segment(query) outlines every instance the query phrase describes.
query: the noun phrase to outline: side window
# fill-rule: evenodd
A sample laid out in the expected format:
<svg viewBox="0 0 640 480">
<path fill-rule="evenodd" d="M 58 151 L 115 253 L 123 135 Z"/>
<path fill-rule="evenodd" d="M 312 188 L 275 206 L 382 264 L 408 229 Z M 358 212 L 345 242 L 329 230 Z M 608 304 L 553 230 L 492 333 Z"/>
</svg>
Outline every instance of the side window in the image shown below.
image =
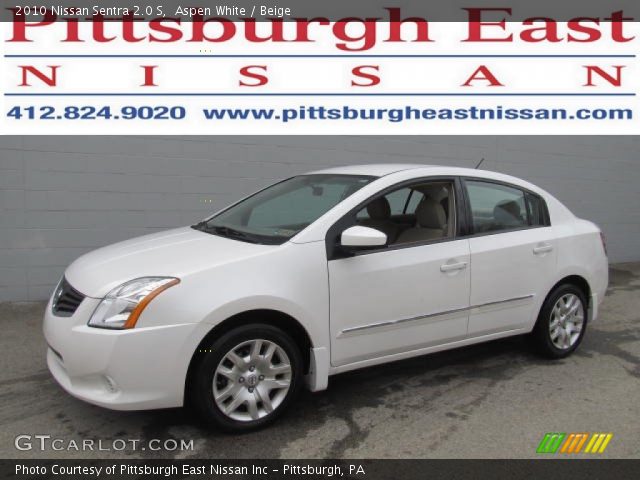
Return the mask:
<svg viewBox="0 0 640 480">
<path fill-rule="evenodd" d="M 402 215 L 408 199 L 412 191 L 408 188 L 403 188 L 405 189 L 398 190 L 387 195 L 386 197 L 389 202 L 391 211 L 391 215 Z"/>
<path fill-rule="evenodd" d="M 532 203 L 526 197 L 525 192 L 517 188 L 481 181 L 466 181 L 467 189 L 471 210 L 474 233 L 496 232 L 528 227 L 534 219 L 530 214 Z M 537 221 L 543 220 L 543 216 L 539 215 Z"/>
<path fill-rule="evenodd" d="M 455 204 L 453 183 L 448 181 L 420 182 L 419 183 L 393 191 L 382 197 L 377 198 L 371 201 L 356 214 L 357 224 L 379 230 L 386 234 L 388 239 L 388 245 L 395 245 L 425 242 L 453 237 L 455 233 Z"/>
<path fill-rule="evenodd" d="M 406 211 L 407 214 L 414 214 L 418 206 L 424 198 L 424 194 L 416 190 L 412 190 L 411 196 L 408 200 Z"/>
<path fill-rule="evenodd" d="M 407 206 L 407 202 L 414 203 L 413 198 L 421 195 L 413 195 L 411 188 L 404 188 L 390 193 L 385 196 L 385 198 L 389 205 L 389 214 L 392 216 L 403 215 L 405 211 L 405 207 Z M 360 220 L 371 219 L 369 211 L 370 209 L 365 208 L 358 212 L 357 217 Z M 409 207 L 406 212 L 411 214 L 412 210 Z"/>
</svg>

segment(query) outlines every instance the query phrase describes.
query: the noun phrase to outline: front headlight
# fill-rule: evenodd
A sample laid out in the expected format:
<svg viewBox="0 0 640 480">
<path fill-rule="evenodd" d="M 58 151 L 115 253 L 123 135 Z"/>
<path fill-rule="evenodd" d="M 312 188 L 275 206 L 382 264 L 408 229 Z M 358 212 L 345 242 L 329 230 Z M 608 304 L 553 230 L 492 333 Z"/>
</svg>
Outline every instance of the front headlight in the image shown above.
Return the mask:
<svg viewBox="0 0 640 480">
<path fill-rule="evenodd" d="M 169 277 L 144 277 L 127 282 L 112 290 L 100 303 L 89 320 L 88 326 L 115 329 L 128 329 L 134 327 L 141 313 L 151 300 L 163 291 L 179 283 L 180 279 Z"/>
</svg>

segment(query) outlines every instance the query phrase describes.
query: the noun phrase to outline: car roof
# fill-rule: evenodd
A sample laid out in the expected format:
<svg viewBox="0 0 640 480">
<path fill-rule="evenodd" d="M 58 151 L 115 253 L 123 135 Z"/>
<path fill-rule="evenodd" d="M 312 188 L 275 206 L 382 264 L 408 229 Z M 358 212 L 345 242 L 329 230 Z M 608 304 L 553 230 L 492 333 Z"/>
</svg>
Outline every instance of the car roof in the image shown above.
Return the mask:
<svg viewBox="0 0 640 480">
<path fill-rule="evenodd" d="M 378 177 L 382 177 L 400 172 L 415 171 L 415 176 L 430 175 L 447 175 L 476 177 L 506 181 L 511 180 L 521 183 L 526 181 L 518 178 L 491 171 L 449 166 L 421 164 L 369 164 L 365 165 L 343 166 L 311 172 L 309 174 L 362 175 Z"/>
<path fill-rule="evenodd" d="M 521 178 L 501 173 L 488 170 L 436 165 L 420 164 L 369 164 L 365 165 L 346 166 L 327 169 L 308 173 L 311 175 L 316 174 L 355 175 L 365 175 L 380 178 L 396 174 L 406 176 L 407 174 L 413 177 L 444 176 L 455 176 L 484 179 L 498 181 L 528 189 L 546 197 L 550 194 L 537 186 Z"/>
<path fill-rule="evenodd" d="M 415 169 L 429 167 L 429 165 L 411 164 L 369 164 L 365 165 L 360 165 L 336 167 L 310 172 L 310 174 L 327 174 L 350 175 L 363 175 L 379 177 L 385 176 L 394 173 L 405 170 Z"/>
</svg>

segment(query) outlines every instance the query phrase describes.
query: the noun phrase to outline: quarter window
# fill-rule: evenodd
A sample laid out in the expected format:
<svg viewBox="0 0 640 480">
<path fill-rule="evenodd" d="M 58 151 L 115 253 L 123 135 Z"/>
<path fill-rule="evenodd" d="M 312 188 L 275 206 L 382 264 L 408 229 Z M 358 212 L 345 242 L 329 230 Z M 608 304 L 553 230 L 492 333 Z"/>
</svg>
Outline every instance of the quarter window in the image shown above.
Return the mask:
<svg viewBox="0 0 640 480">
<path fill-rule="evenodd" d="M 543 200 L 539 197 L 517 188 L 499 184 L 479 181 L 465 181 L 470 204 L 473 228 L 474 233 L 498 232 L 534 226 L 541 226 L 546 224 L 546 211 Z"/>
<path fill-rule="evenodd" d="M 532 226 L 545 226 L 549 224 L 548 221 L 546 206 L 543 199 L 536 195 L 531 193 L 527 193 L 526 196 L 527 205 L 529 217 L 529 224 Z"/>
</svg>

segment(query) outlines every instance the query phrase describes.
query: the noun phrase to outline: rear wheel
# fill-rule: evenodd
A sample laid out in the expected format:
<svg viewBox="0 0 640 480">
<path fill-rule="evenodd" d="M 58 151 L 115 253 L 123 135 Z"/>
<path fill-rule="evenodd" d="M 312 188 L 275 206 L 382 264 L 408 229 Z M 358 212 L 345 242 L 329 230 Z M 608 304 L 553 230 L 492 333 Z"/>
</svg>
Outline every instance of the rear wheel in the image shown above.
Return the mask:
<svg viewBox="0 0 640 480">
<path fill-rule="evenodd" d="M 221 336 L 198 353 L 201 357 L 195 371 L 192 387 L 192 400 L 201 417 L 209 424 L 228 431 L 247 431 L 262 427 L 275 420 L 289 405 L 297 393 L 301 384 L 303 363 L 299 348 L 286 333 L 270 325 L 254 324 L 239 327 Z"/>
<path fill-rule="evenodd" d="M 532 335 L 536 345 L 542 354 L 551 358 L 562 358 L 566 357 L 575 351 L 581 343 L 586 330 L 588 309 L 585 294 L 576 285 L 566 284 L 555 288 L 546 299 L 541 311 Z"/>
</svg>

